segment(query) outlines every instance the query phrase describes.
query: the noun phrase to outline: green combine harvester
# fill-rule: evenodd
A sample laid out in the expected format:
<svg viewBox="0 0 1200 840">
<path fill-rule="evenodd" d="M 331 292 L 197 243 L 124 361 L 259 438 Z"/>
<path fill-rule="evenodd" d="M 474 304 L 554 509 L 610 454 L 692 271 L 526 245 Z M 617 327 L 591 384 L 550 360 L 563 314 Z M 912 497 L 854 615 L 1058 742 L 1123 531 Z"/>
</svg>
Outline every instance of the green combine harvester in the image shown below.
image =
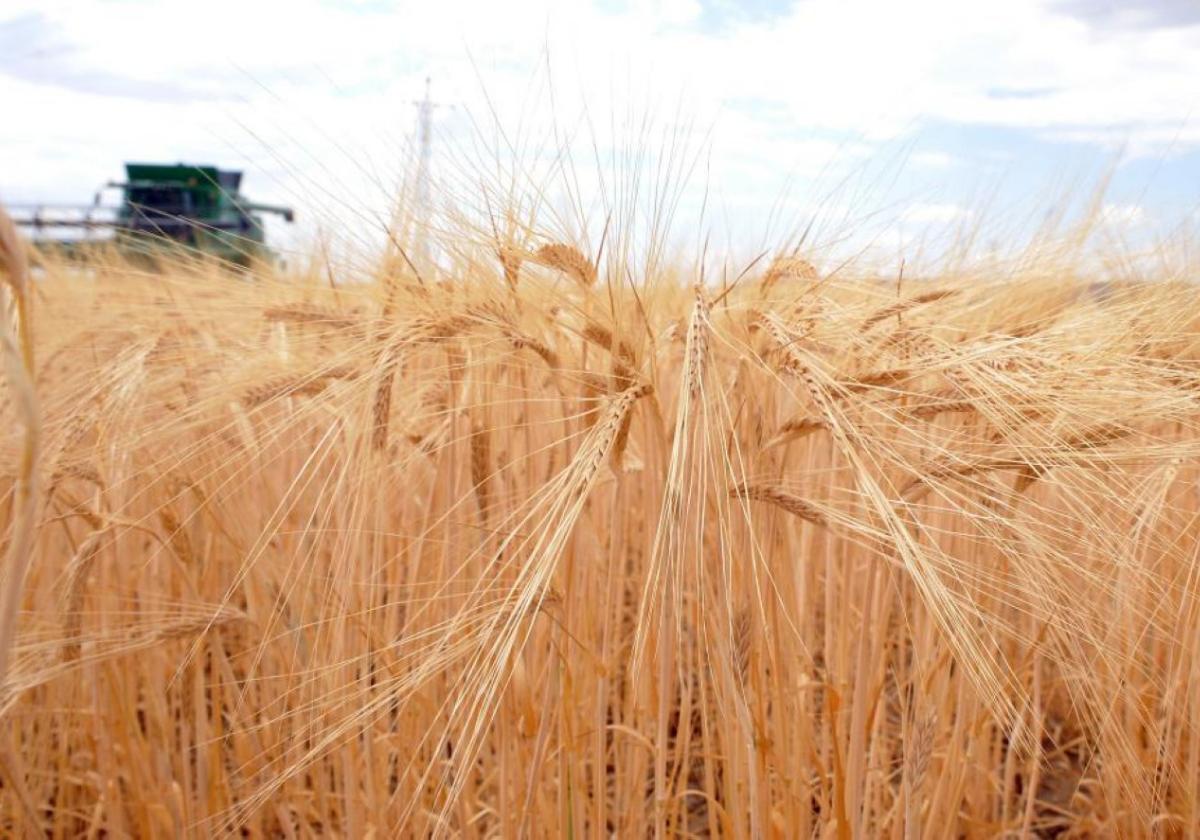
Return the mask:
<svg viewBox="0 0 1200 840">
<path fill-rule="evenodd" d="M 277 214 L 290 223 L 295 218 L 291 208 L 249 202 L 240 194 L 241 172 L 200 165 L 126 163 L 126 181 L 105 184 L 90 207 L 77 207 L 48 205 L 14 209 L 14 220 L 32 232 L 35 243 L 40 247 L 80 259 L 100 247 L 113 246 L 137 261 L 152 264 L 166 254 L 208 255 L 240 267 L 275 262 L 275 254 L 266 246 L 262 214 Z M 107 189 L 122 189 L 122 203 L 115 208 L 101 203 Z"/>
</svg>

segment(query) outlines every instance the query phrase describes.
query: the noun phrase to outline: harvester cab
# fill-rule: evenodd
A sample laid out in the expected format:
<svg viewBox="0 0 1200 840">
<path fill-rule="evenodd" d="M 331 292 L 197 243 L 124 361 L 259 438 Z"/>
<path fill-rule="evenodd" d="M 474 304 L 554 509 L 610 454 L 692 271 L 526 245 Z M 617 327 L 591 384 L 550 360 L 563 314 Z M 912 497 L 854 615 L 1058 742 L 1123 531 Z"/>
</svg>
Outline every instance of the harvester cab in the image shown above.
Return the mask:
<svg viewBox="0 0 1200 840">
<path fill-rule="evenodd" d="M 289 223 L 295 219 L 291 208 L 253 203 L 240 194 L 242 173 L 203 165 L 126 163 L 126 180 L 105 184 L 90 208 L 36 207 L 31 214 L 17 215 L 17 222 L 35 231 L 37 241 L 77 253 L 99 242 L 111 242 L 130 256 L 152 258 L 174 248 L 186 253 L 211 255 L 241 267 L 275 259 L 265 241 L 263 214 L 277 214 Z M 116 208 L 101 203 L 108 189 L 121 189 L 122 201 Z M 114 235 L 97 241 L 91 231 L 111 229 Z M 71 230 L 86 230 L 87 239 L 62 235 Z"/>
</svg>

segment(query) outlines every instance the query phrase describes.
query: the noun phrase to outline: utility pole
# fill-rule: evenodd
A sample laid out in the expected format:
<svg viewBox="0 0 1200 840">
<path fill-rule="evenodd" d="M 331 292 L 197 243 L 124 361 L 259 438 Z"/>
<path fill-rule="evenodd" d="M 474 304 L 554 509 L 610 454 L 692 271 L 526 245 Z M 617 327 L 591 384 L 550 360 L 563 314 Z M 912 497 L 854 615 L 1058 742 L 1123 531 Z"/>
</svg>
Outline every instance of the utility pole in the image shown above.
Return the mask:
<svg viewBox="0 0 1200 840">
<path fill-rule="evenodd" d="M 418 233 L 416 247 L 416 254 L 421 264 L 427 264 L 429 259 L 429 236 L 419 230 L 420 226 L 428 226 L 432 215 L 430 173 L 432 153 L 432 121 L 433 109 L 442 105 L 431 100 L 431 78 L 427 76 L 425 82 L 425 94 L 423 100 L 414 103 L 418 110 L 417 138 L 418 142 L 418 167 L 416 177 L 414 210 L 418 225 Z"/>
<path fill-rule="evenodd" d="M 431 152 L 432 115 L 434 104 L 430 99 L 431 77 L 426 77 L 424 99 L 417 103 L 418 113 L 418 136 L 419 152 L 416 191 L 416 206 L 421 217 L 427 217 L 430 196 L 429 175 Z"/>
</svg>

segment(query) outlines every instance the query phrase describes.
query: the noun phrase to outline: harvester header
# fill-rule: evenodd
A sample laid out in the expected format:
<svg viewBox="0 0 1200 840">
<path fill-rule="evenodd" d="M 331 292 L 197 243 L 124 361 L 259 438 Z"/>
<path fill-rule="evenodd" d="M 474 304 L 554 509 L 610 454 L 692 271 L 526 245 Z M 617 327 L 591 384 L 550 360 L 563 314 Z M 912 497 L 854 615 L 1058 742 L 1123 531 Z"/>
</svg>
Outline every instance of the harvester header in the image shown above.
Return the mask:
<svg viewBox="0 0 1200 840">
<path fill-rule="evenodd" d="M 266 246 L 262 214 L 277 214 L 289 223 L 295 219 L 291 208 L 250 202 L 240 192 L 242 172 L 207 165 L 138 163 L 126 163 L 126 180 L 105 184 L 90 207 L 35 207 L 23 215 L 18 207 L 17 222 L 36 231 L 38 241 L 78 252 L 96 241 L 91 239 L 70 239 L 65 235 L 73 230 L 113 229 L 116 246 L 132 254 L 152 256 L 165 248 L 180 248 L 190 252 L 211 255 L 242 266 L 274 258 Z M 107 189 L 120 189 L 123 197 L 119 206 L 106 206 L 101 203 Z"/>
</svg>

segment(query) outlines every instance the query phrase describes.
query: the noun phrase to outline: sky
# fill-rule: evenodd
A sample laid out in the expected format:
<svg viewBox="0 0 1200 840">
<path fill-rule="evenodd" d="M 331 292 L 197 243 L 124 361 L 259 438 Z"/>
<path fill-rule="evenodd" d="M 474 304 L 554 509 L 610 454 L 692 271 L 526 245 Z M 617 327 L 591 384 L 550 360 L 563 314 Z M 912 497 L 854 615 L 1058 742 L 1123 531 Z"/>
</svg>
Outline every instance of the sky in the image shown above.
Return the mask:
<svg viewBox="0 0 1200 840">
<path fill-rule="evenodd" d="M 681 243 L 720 241 L 744 250 L 770 247 L 809 226 L 827 247 L 869 247 L 881 253 L 927 248 L 972 234 L 982 247 L 1036 224 L 1068 197 L 1081 200 L 1107 175 L 1100 213 L 1107 236 L 1141 246 L 1180 236 L 1200 222 L 1200 4 L 1192 0 L 632 0 L 465 2 L 461 0 L 252 0 L 4 0 L 0 13 L 0 201 L 84 203 L 129 160 L 207 162 L 246 170 L 245 191 L 256 201 L 292 204 L 299 220 L 291 231 L 273 224 L 268 234 L 288 247 L 302 248 L 318 228 L 371 242 L 412 158 L 418 106 L 429 77 L 434 101 L 431 168 L 439 195 L 481 204 L 472 185 L 519 171 L 529 184 L 572 184 L 592 235 L 640 170 L 667 190 Z M 547 188 L 545 198 L 570 232 L 569 192 Z M 644 185 L 643 202 L 662 196 Z"/>
</svg>

